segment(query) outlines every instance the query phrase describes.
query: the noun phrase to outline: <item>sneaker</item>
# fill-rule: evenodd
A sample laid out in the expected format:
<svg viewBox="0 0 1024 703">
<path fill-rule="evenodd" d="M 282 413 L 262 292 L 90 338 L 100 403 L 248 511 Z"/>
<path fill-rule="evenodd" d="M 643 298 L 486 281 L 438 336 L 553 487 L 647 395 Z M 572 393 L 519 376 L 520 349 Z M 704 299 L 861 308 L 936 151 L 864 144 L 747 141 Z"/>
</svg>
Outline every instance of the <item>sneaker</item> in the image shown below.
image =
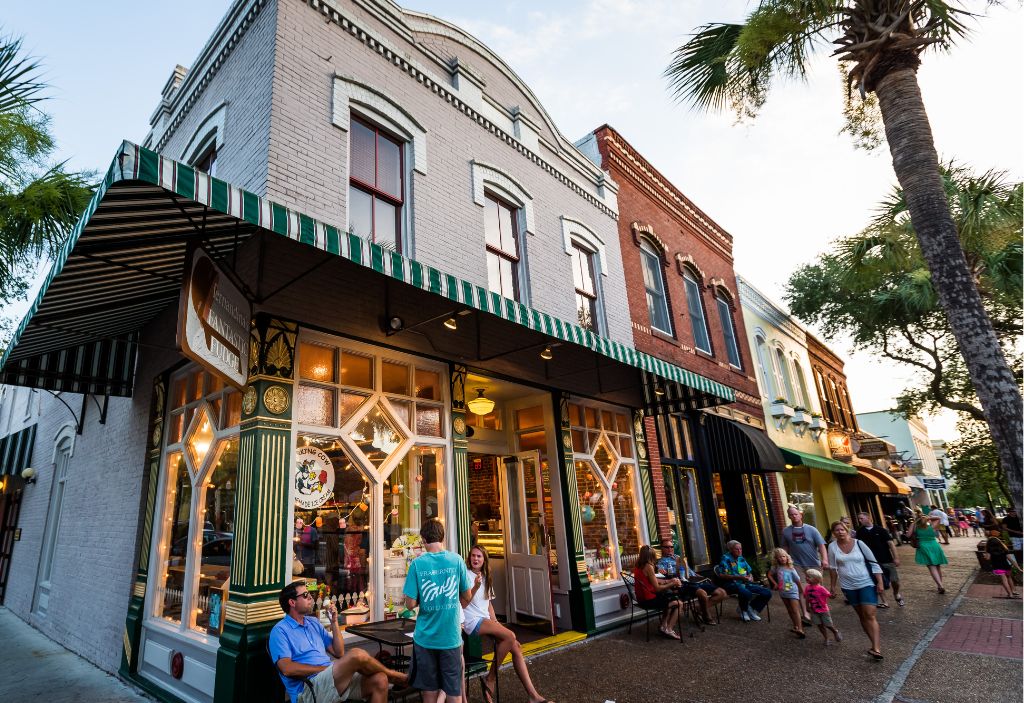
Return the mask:
<svg viewBox="0 0 1024 703">
<path fill-rule="evenodd" d="M 751 619 L 747 611 L 738 608 L 737 612 L 743 622 L 749 622 Z"/>
<path fill-rule="evenodd" d="M 757 621 L 761 621 L 760 617 L 752 608 L 748 608 L 746 612 L 750 620 Z"/>
</svg>

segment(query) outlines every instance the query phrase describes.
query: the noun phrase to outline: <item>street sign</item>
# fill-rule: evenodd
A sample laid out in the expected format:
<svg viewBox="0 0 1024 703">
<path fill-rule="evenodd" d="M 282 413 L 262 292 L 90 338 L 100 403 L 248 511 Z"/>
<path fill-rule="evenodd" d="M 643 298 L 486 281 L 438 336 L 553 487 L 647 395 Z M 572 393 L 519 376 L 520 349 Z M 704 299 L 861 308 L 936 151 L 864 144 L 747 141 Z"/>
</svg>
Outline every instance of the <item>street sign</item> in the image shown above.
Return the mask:
<svg viewBox="0 0 1024 703">
<path fill-rule="evenodd" d="M 878 439 L 865 439 L 860 441 L 860 449 L 856 452 L 859 457 L 867 459 L 874 458 L 887 458 L 889 455 L 889 449 L 887 444 L 884 440 Z"/>
<path fill-rule="evenodd" d="M 945 490 L 947 487 L 946 478 L 935 478 L 921 477 L 921 481 L 925 489 L 938 490 Z"/>
</svg>

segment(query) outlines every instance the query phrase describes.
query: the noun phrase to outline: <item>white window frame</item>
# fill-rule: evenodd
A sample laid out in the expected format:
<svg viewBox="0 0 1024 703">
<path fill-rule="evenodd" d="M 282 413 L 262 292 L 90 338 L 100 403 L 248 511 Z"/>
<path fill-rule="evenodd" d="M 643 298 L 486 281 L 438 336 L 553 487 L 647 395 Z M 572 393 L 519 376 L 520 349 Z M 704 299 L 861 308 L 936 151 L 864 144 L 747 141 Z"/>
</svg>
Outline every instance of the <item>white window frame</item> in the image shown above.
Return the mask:
<svg viewBox="0 0 1024 703">
<path fill-rule="evenodd" d="M 716 305 L 721 319 L 727 360 L 730 366 L 735 369 L 742 370 L 743 361 L 738 342 L 730 301 L 720 290 L 715 292 Z M 731 348 L 734 352 L 739 365 L 735 364 L 729 358 L 729 352 Z"/>
<path fill-rule="evenodd" d="M 653 329 L 670 336 L 674 336 L 671 309 L 668 302 L 667 282 L 664 273 L 663 260 L 656 247 L 646 239 L 641 239 L 639 248 L 641 257 L 651 257 L 656 265 L 654 269 L 658 274 L 661 285 L 660 295 L 664 306 L 666 319 L 668 323 L 669 330 L 662 329 L 655 324 L 653 319 L 649 319 L 649 323 Z M 650 290 L 646 285 L 645 280 L 645 294 L 648 294 Z M 646 267 L 645 259 L 641 259 L 641 265 Z M 650 318 L 654 317 L 650 315 L 650 308 L 648 308 Z"/>
<path fill-rule="evenodd" d="M 577 248 L 589 255 L 593 274 L 593 278 L 595 301 L 595 318 L 593 322 L 593 332 L 599 335 L 603 334 L 607 328 L 603 289 L 603 278 L 606 274 L 604 264 L 603 250 L 595 250 L 590 241 L 576 235 L 571 235 L 568 241 L 569 246 L 567 252 L 572 256 L 572 248 Z"/>
<path fill-rule="evenodd" d="M 798 357 L 794 354 L 791 358 L 791 362 L 793 369 L 793 380 L 794 394 L 800 396 L 794 399 L 794 404 L 802 406 L 808 411 L 812 411 L 809 394 L 807 390 L 805 376 Z"/>
<path fill-rule="evenodd" d="M 755 331 L 755 347 L 758 360 L 758 365 L 762 378 L 762 387 L 765 397 L 772 401 L 780 395 L 775 387 L 777 380 L 774 375 L 774 365 L 771 359 L 771 352 L 766 336 L 762 330 Z"/>
<path fill-rule="evenodd" d="M 686 266 L 683 271 L 684 286 L 687 298 L 687 315 L 690 319 L 695 348 L 709 355 L 713 355 L 709 331 L 701 293 L 701 286 L 694 273 Z M 700 347 L 693 312 L 694 306 L 699 314 L 699 321 L 704 333 L 704 338 L 707 342 L 707 348 Z"/>
<path fill-rule="evenodd" d="M 788 368 L 785 351 L 781 345 L 777 343 L 771 348 L 773 370 L 778 391 L 777 397 L 784 397 L 790 405 L 794 403 L 794 395 L 792 383 L 789 377 Z"/>
<path fill-rule="evenodd" d="M 481 208 L 486 208 L 486 201 L 488 196 L 502 200 L 508 205 L 512 206 L 516 217 L 519 257 L 517 272 L 519 287 L 519 298 L 517 302 L 530 306 L 532 297 L 531 292 L 528 237 L 536 234 L 534 216 L 533 197 L 514 177 L 496 167 L 473 159 L 470 163 L 472 196 L 474 203 Z M 485 223 L 482 211 L 480 229 L 481 239 L 485 238 Z M 484 273 L 484 287 L 488 289 L 485 268 Z"/>
<path fill-rule="evenodd" d="M 406 455 L 417 446 L 442 448 L 444 452 L 443 466 L 438 467 L 438 496 L 439 512 L 446 526 L 447 549 L 457 550 L 456 519 L 454 501 L 448 495 L 454 495 L 454 462 L 449 399 L 450 384 L 447 365 L 416 356 L 353 341 L 343 337 L 301 329 L 296 349 L 295 370 L 300 369 L 301 344 L 306 343 L 318 344 L 373 358 L 373 390 L 351 387 L 352 392 L 366 393 L 368 397 L 345 423 L 339 427 L 292 423 L 290 457 L 293 465 L 298 440 L 304 434 L 337 437 L 370 485 L 370 544 L 369 557 L 370 621 L 384 619 L 384 603 L 380 596 L 384 589 L 383 507 L 385 497 L 383 484 Z M 411 374 L 418 367 L 439 373 L 441 400 L 426 401 L 441 408 L 442 437 L 415 435 L 415 416 L 410 415 L 411 438 L 398 447 L 379 468 L 367 461 L 360 451 L 352 451 L 348 435 L 364 416 L 363 408 L 372 408 L 380 401 L 394 414 L 388 403 L 388 394 L 381 389 L 383 361 L 392 361 L 409 366 Z M 289 481 L 289 525 L 294 523 L 296 489 L 294 481 Z M 324 384 L 341 390 L 351 388 L 342 385 L 340 376 L 336 383 Z M 292 580 L 289 564 L 285 580 Z M 296 392 L 301 381 L 296 371 Z M 401 400 L 417 400 L 402 395 Z"/>
<path fill-rule="evenodd" d="M 212 145 L 215 149 L 216 157 L 219 158 L 224 148 L 224 139 L 227 105 L 225 101 L 216 106 L 203 120 L 195 131 L 192 137 L 180 153 L 179 159 L 193 166 L 197 160 L 206 153 L 207 149 Z"/>
</svg>

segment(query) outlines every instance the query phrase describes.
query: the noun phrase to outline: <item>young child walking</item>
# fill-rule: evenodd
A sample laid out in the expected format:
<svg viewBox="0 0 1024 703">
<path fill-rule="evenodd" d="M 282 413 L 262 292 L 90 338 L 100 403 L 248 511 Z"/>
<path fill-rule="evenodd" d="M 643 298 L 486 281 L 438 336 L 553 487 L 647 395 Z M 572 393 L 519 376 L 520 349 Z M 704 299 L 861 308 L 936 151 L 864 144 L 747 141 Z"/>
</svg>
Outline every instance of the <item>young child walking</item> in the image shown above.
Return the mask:
<svg viewBox="0 0 1024 703">
<path fill-rule="evenodd" d="M 777 548 L 773 551 L 772 560 L 772 567 L 768 574 L 769 581 L 773 589 L 778 591 L 793 624 L 791 630 L 799 639 L 804 639 L 806 635 L 803 628 L 800 601 L 803 585 L 799 574 L 794 566 L 791 556 L 783 548 Z"/>
<path fill-rule="evenodd" d="M 842 641 L 843 637 L 839 630 L 835 627 L 832 620 L 828 601 L 831 595 L 829 590 L 821 584 L 823 576 L 821 571 L 814 569 L 809 569 L 805 572 L 807 584 L 804 590 L 804 596 L 811 611 L 811 617 L 812 623 L 817 625 L 825 640 L 825 646 L 830 646 L 828 632 L 832 632 L 834 639 L 837 643 Z"/>
</svg>

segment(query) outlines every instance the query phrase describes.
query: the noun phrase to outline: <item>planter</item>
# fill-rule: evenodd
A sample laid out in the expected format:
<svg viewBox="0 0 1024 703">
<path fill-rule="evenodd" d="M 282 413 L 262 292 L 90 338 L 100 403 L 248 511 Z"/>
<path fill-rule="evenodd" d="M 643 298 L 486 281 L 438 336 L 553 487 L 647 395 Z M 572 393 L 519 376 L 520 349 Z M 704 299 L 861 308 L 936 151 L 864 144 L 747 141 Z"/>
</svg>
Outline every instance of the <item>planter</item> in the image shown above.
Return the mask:
<svg viewBox="0 0 1024 703">
<path fill-rule="evenodd" d="M 791 420 L 794 425 L 809 425 L 811 422 L 811 416 L 805 411 L 795 410 Z"/>
<path fill-rule="evenodd" d="M 776 418 L 783 418 L 781 417 L 791 418 L 794 416 L 795 412 L 794 408 L 784 403 L 777 403 L 773 402 L 770 406 L 770 414 Z"/>
<path fill-rule="evenodd" d="M 810 417 L 809 427 L 810 429 L 821 430 L 827 429 L 827 422 L 821 417 Z"/>
</svg>

